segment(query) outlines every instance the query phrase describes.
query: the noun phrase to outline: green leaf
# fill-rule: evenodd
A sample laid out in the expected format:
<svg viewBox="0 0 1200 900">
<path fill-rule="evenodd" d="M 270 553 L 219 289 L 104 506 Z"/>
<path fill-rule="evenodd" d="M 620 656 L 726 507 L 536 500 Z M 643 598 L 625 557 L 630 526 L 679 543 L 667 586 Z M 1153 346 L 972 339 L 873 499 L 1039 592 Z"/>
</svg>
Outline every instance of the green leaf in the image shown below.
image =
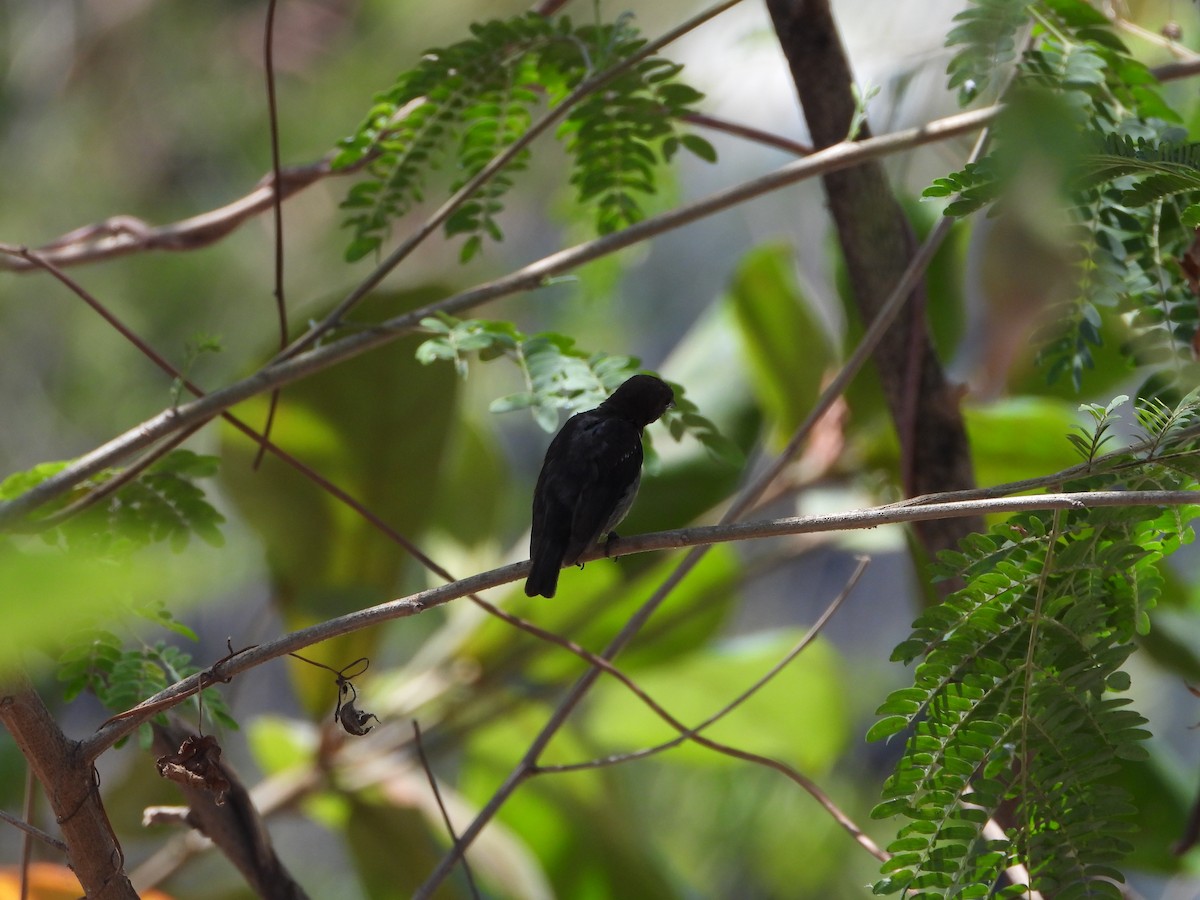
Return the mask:
<svg viewBox="0 0 1200 900">
<path fill-rule="evenodd" d="M 830 645 L 818 640 L 787 666 L 769 684 L 704 733 L 708 738 L 749 751 L 782 759 L 809 773 L 824 771 L 836 762 L 848 742 L 846 709 L 840 695 L 841 664 Z M 800 635 L 794 631 L 727 642 L 661 666 L 638 670 L 638 684 L 683 723 L 692 727 L 722 708 L 782 658 Z M 671 740 L 678 734 L 618 683 L 604 679 L 594 690 L 590 716 L 595 734 L 609 752 L 627 752 Z M 687 741 L 672 753 L 693 765 L 742 765 L 738 761 Z"/>
<path fill-rule="evenodd" d="M 717 163 L 717 153 L 714 147 L 707 141 L 697 135 L 689 134 L 684 134 L 679 137 L 679 142 L 694 155 L 707 162 L 712 163 Z"/>
<path fill-rule="evenodd" d="M 775 425 L 775 441 L 778 445 L 795 430 L 814 405 L 828 368 L 834 362 L 834 354 L 823 324 L 814 314 L 810 302 L 797 284 L 791 250 L 781 245 L 768 245 L 749 252 L 739 265 L 725 302 L 732 312 L 738 327 L 756 395 Z"/>
</svg>

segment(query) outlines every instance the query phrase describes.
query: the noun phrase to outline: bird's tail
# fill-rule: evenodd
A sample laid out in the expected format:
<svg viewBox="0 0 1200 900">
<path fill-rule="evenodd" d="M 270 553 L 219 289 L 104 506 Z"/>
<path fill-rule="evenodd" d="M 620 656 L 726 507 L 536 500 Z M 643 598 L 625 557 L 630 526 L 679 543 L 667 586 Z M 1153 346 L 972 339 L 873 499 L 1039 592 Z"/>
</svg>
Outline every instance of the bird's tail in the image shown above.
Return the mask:
<svg viewBox="0 0 1200 900">
<path fill-rule="evenodd" d="M 540 595 L 551 599 L 555 593 L 566 546 L 556 545 L 547 545 L 544 541 L 541 546 L 534 548 L 530 572 L 525 583 L 525 594 L 531 597 Z"/>
</svg>

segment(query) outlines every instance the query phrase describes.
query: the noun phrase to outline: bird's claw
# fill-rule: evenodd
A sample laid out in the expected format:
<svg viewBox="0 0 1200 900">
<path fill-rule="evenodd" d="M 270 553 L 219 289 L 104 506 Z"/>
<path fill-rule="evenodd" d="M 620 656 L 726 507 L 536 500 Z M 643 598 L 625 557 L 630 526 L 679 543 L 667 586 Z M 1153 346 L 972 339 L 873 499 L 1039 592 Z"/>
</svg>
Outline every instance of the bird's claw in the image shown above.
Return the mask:
<svg viewBox="0 0 1200 900">
<path fill-rule="evenodd" d="M 614 531 L 610 531 L 607 536 L 604 547 L 605 549 L 605 558 L 612 559 L 610 550 L 613 542 L 619 539 L 619 535 Z"/>
</svg>

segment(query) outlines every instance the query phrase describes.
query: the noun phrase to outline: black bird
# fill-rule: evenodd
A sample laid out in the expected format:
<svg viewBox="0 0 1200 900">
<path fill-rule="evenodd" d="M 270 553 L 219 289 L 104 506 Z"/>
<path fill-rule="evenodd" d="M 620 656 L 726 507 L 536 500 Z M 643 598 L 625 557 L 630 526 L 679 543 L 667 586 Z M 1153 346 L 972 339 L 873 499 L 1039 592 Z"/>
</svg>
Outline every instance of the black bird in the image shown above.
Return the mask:
<svg viewBox="0 0 1200 900">
<path fill-rule="evenodd" d="M 525 586 L 526 595 L 554 596 L 561 567 L 576 563 L 580 556 L 614 528 L 626 515 L 638 490 L 643 460 L 642 429 L 659 418 L 673 402 L 672 388 L 654 376 L 639 374 L 627 380 L 597 408 L 571 416 L 550 444 L 536 486 L 532 505 L 531 568 Z"/>
</svg>

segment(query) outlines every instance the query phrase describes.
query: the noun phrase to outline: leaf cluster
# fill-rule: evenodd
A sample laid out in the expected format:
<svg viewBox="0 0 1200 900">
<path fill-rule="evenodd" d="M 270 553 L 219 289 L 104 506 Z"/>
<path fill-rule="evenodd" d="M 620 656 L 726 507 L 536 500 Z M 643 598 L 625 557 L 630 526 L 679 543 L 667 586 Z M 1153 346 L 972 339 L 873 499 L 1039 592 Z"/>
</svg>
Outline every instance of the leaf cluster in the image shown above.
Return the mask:
<svg viewBox="0 0 1200 900">
<path fill-rule="evenodd" d="M 1102 343 L 1103 309 L 1128 313 L 1135 338 L 1121 349 L 1134 361 L 1169 372 L 1190 356 L 1200 317 L 1179 264 L 1200 216 L 1200 145 L 1181 142 L 1180 119 L 1157 92 L 1157 82 L 1146 66 L 1132 57 L 1103 14 L 1084 0 L 974 0 L 947 39 L 958 50 L 949 67 L 951 87 L 959 87 L 962 101 L 973 99 L 1000 71 L 1012 71 L 1007 110 L 996 127 L 995 147 L 987 157 L 935 182 L 924 192 L 926 198 L 951 199 L 945 214 L 961 217 L 993 203 L 1002 208 L 1009 189 L 1022 178 L 1033 154 L 1034 168 L 1049 165 L 1061 169 L 1058 187 L 1078 227 L 1074 235 L 1076 282 L 1073 296 L 1051 311 L 1050 322 L 1038 335 L 1039 358 L 1051 382 L 1068 375 L 1080 391 L 1084 372 L 1094 366 L 1093 351 Z M 1027 33 L 1026 48 L 1017 52 L 1018 36 Z M 1047 148 L 1071 149 L 1048 158 Z"/>
<path fill-rule="evenodd" d="M 353 261 L 378 250 L 394 221 L 424 199 L 430 173 L 444 166 L 455 173 L 450 191 L 459 190 L 531 129 L 534 110 L 543 102 L 554 108 L 591 79 L 599 85 L 569 111 L 557 134 L 569 153 L 579 202 L 593 207 L 597 229 L 604 234 L 643 217 L 638 197 L 657 192 L 656 167 L 683 148 L 710 162 L 716 153 L 703 138 L 679 130 L 679 120 L 703 97 L 699 92 L 675 80 L 682 67 L 658 56 L 641 59 L 608 77 L 606 70 L 623 63 L 646 45 L 624 16 L 613 24 L 574 26 L 567 17 L 554 20 L 531 14 L 471 25 L 472 37 L 451 46 L 427 51 L 417 66 L 401 75 L 391 89 L 378 95 L 362 126 L 340 144 L 334 167 L 364 164 L 369 178 L 354 185 L 342 206 L 352 212 L 346 223 L 355 233 L 345 255 Z M 447 236 L 466 235 L 461 255 L 464 262 L 480 251 L 484 237 L 503 239 L 497 219 L 515 175 L 529 166 L 529 151 L 524 147 L 456 209 L 444 225 Z"/>
<path fill-rule="evenodd" d="M 88 628 L 71 635 L 67 641 L 68 647 L 58 656 L 58 680 L 63 683 L 64 699 L 69 701 L 86 690 L 94 694 L 108 710 L 119 714 L 171 685 L 202 670 L 190 661 L 191 656 L 178 648 L 157 640 L 154 644 L 127 648 L 116 634 L 101 628 Z M 197 716 L 203 711 L 210 721 L 235 729 L 237 723 L 219 692 L 209 690 L 203 693 L 203 702 L 193 696 L 187 703 Z M 140 616 L 193 640 L 197 637 L 191 630 L 174 619 L 160 603 L 137 610 Z M 149 746 L 150 732 L 148 723 L 139 730 L 141 744 Z"/>
<path fill-rule="evenodd" d="M 539 426 L 548 433 L 558 428 L 560 413 L 595 407 L 640 368 L 638 358 L 583 351 L 568 335 L 550 332 L 527 335 L 508 322 L 476 319 L 460 320 L 444 314 L 423 319 L 420 325 L 434 335 L 417 347 L 417 359 L 425 364 L 451 360 L 460 376 L 467 377 L 469 354 L 476 353 L 482 362 L 504 357 L 519 367 L 527 388 L 492 400 L 489 409 L 493 414 L 528 409 Z M 683 385 L 670 383 L 675 395 L 674 405 L 662 418 L 675 441 L 689 433 L 716 457 L 738 465 L 741 454 L 737 446 L 720 434 L 715 425 L 700 413 L 698 407 L 687 397 Z"/>
<path fill-rule="evenodd" d="M 961 577 L 967 586 L 915 621 L 912 634 L 894 650 L 893 659 L 909 662 L 920 657 L 911 686 L 894 692 L 880 708 L 870 739 L 905 735 L 905 750 L 872 815 L 904 817 L 875 893 L 923 897 L 1022 896 L 1026 887 L 995 888 L 1003 870 L 1020 863 L 1031 873 L 1033 889 L 1057 896 L 1120 897 L 1118 864 L 1129 848 L 1131 800 L 1111 779 L 1127 760 L 1143 759 L 1144 720 L 1121 694 L 1131 682 L 1122 668 L 1163 586 L 1158 562 L 1194 537 L 1187 523 L 1197 512 L 1130 507 L 1093 510 L 1081 508 L 1015 517 L 965 541 L 958 552 L 942 554 L 938 566 L 941 577 Z M 1140 453 L 1105 456 L 1102 470 L 1069 486 L 1069 490 L 1158 487 L 1193 490 L 1198 484 L 1192 463 L 1198 450 L 1186 426 L 1195 420 L 1196 400 L 1172 410 L 1144 406 L 1138 412 L 1151 444 Z M 1095 431 L 1072 436 L 1072 443 L 1093 462 L 1111 427 L 1117 402 L 1089 409 Z M 989 820 L 1005 823 L 1003 838 L 984 833 Z"/>
<path fill-rule="evenodd" d="M 166 542 L 175 552 L 182 552 L 194 535 L 215 548 L 225 542 L 219 526 L 226 520 L 207 499 L 196 481 L 217 474 L 217 458 L 179 449 L 163 456 L 122 487 L 58 525 L 40 532 L 46 542 L 103 556 L 120 557 L 152 544 Z M 0 501 L 15 498 L 63 469 L 69 463 L 57 461 L 40 464 L 29 470 L 8 476 L 0 485 Z M 49 516 L 62 511 L 74 501 L 83 500 L 121 474 L 122 470 L 108 469 L 96 476 L 56 507 L 46 510 Z"/>
<path fill-rule="evenodd" d="M 217 458 L 179 449 L 161 457 L 119 489 L 39 534 L 42 540 L 67 554 L 78 554 L 100 566 L 120 564 L 151 545 L 164 543 L 177 553 L 185 551 L 193 536 L 216 548 L 225 542 L 219 527 L 225 519 L 209 502 L 196 481 L 217 474 Z M 183 677 L 199 671 L 185 652 L 161 642 L 126 649 L 121 639 L 104 628 L 90 626 L 67 636 L 58 659 L 58 675 L 68 701 L 86 689 L 92 691 L 110 711 L 121 712 Z M 161 600 L 135 603 L 122 602 L 119 608 L 108 611 L 114 617 L 128 613 L 194 641 L 196 634 L 174 618 Z M 67 462 L 50 462 L 10 476 L 0 483 L 0 499 L 12 499 L 37 485 L 65 467 Z M 48 514 L 53 516 L 122 474 L 119 470 L 105 470 Z M 219 697 L 207 697 L 205 707 L 213 720 L 232 725 L 233 720 Z M 144 730 L 143 741 L 148 742 L 150 733 Z"/>
</svg>

